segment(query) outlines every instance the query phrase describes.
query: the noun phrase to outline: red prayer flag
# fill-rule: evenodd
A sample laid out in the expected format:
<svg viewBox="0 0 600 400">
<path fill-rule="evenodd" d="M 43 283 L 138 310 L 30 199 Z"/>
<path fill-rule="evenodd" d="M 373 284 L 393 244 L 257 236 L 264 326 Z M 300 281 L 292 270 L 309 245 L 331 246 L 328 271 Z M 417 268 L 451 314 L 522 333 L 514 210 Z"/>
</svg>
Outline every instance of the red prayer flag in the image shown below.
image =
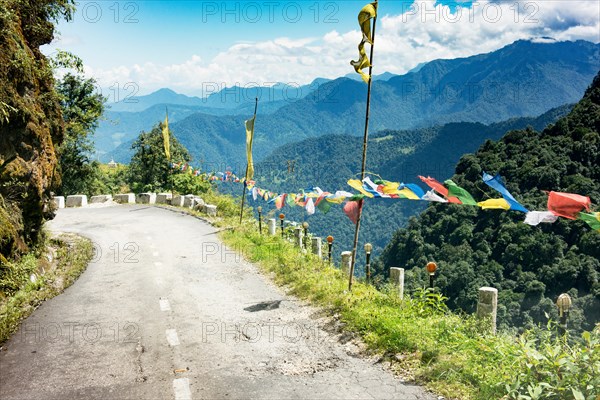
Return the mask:
<svg viewBox="0 0 600 400">
<path fill-rule="evenodd" d="M 275 204 L 277 209 L 282 209 L 284 206 L 285 202 L 286 194 L 282 194 L 275 200 Z"/>
<path fill-rule="evenodd" d="M 548 210 L 555 215 L 569 219 L 575 220 L 578 216 L 578 214 L 584 210 L 590 211 L 591 201 L 589 197 L 576 194 L 556 192 L 550 192 L 548 199 Z"/>
<path fill-rule="evenodd" d="M 362 205 L 362 200 L 358 201 L 351 201 L 347 202 L 345 206 L 344 205 L 343 210 L 353 223 L 356 225 L 358 220 L 359 211 Z"/>
<path fill-rule="evenodd" d="M 462 204 L 462 202 L 456 197 L 448 197 L 449 191 L 444 185 L 433 178 L 429 177 L 426 178 L 422 176 L 419 176 L 420 179 L 431 188 L 437 192 L 442 195 L 447 199 L 449 203 Z"/>
</svg>

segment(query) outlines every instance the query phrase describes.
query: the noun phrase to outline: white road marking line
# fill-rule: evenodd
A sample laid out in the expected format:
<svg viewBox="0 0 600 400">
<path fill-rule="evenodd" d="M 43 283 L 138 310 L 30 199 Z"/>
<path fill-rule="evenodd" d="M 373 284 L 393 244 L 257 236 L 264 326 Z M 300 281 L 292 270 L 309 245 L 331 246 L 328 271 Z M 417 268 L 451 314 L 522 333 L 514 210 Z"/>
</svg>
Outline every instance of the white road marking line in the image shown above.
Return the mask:
<svg viewBox="0 0 600 400">
<path fill-rule="evenodd" d="M 160 307 L 161 311 L 171 311 L 169 300 L 165 298 L 166 299 L 160 299 L 159 302 Z"/>
<path fill-rule="evenodd" d="M 153 252 L 153 256 L 156 257 L 158 257 L 159 256 L 159 252 Z"/>
<path fill-rule="evenodd" d="M 154 265 L 158 267 L 162 266 L 163 264 L 160 262 L 154 262 Z"/>
<path fill-rule="evenodd" d="M 191 400 L 192 398 L 190 389 L 189 384 L 189 378 L 178 378 L 173 381 L 173 387 L 175 395 L 175 400 Z"/>
<path fill-rule="evenodd" d="M 177 333 L 175 329 L 168 329 L 167 331 L 166 329 L 166 334 L 167 340 L 169 344 L 171 347 L 178 346 L 180 343 L 178 338 Z"/>
</svg>

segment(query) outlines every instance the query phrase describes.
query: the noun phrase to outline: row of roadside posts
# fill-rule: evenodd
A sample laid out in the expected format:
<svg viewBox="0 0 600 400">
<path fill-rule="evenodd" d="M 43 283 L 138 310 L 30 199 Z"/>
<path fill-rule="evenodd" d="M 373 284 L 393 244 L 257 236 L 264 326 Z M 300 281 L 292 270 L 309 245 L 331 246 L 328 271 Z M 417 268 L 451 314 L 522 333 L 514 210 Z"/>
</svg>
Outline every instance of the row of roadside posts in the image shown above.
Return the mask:
<svg viewBox="0 0 600 400">
<path fill-rule="evenodd" d="M 478 318 L 489 320 L 490 324 L 490 331 L 495 335 L 496 329 L 498 289 L 490 287 L 481 287 L 479 291 L 478 303 L 476 314 Z M 564 336 L 567 332 L 567 322 L 572 301 L 568 294 L 561 294 L 556 303 L 559 310 L 559 333 Z M 305 222 L 300 226 L 296 227 L 294 233 L 294 244 L 308 253 L 308 232 L 309 224 Z M 390 282 L 398 288 L 398 295 L 400 299 L 404 299 L 404 268 L 390 268 Z M 343 251 L 341 255 L 341 267 L 344 274 L 349 274 L 352 260 L 352 251 Z M 368 242 L 364 247 L 366 258 L 366 282 L 371 284 L 371 274 L 370 265 L 372 249 L 372 245 Z M 438 267 L 435 262 L 428 262 L 425 267 L 429 277 L 429 287 L 433 291 L 435 283 L 435 275 Z M 322 259 L 322 239 L 318 237 L 310 237 L 312 254 Z M 274 218 L 268 220 L 268 235 L 277 236 L 277 222 Z M 327 259 L 330 264 L 332 263 L 332 254 L 334 239 L 332 235 L 326 238 L 328 248 Z M 279 214 L 282 239 L 285 239 L 285 214 Z M 258 207 L 259 221 L 259 231 L 262 236 L 262 207 Z"/>
</svg>

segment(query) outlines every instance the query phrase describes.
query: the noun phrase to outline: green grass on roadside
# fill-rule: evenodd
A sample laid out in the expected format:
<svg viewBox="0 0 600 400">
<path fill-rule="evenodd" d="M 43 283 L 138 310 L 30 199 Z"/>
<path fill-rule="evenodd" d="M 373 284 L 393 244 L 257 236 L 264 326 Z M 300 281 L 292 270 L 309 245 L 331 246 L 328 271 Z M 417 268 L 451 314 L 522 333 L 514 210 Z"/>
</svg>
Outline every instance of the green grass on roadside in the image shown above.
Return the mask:
<svg viewBox="0 0 600 400">
<path fill-rule="evenodd" d="M 276 282 L 287 287 L 292 294 L 338 315 L 346 330 L 359 334 L 370 350 L 386 355 L 397 369 L 439 394 L 451 399 L 571 399 L 597 400 L 600 393 L 600 330 L 585 334 L 583 339 L 567 342 L 543 329 L 528 332 L 519 338 L 503 333 L 492 335 L 486 332 L 485 323 L 470 315 L 460 315 L 450 312 L 445 305 L 443 296 L 425 290 L 414 293 L 400 301 L 391 286 L 380 291 L 361 282 L 355 284 L 351 293 L 347 293 L 347 278 L 337 269 L 311 255 L 304 254 L 291 244 L 278 237 L 259 236 L 256 222 L 248 217 L 240 227 L 239 220 L 230 214 L 221 217 L 216 223 L 219 227 L 230 227 L 219 234 L 226 244 L 273 276 Z"/>
<path fill-rule="evenodd" d="M 74 282 L 85 269 L 94 252 L 90 241 L 73 235 L 64 235 L 54 239 L 49 239 L 35 251 L 23 257 L 18 261 L 5 263 L 0 268 L 0 344 L 6 341 L 12 333 L 16 331 L 21 321 L 28 316 L 43 302 L 59 294 Z M 51 263 L 46 257 L 48 247 L 55 249 L 55 259 Z M 36 281 L 30 280 L 33 274 Z"/>
</svg>

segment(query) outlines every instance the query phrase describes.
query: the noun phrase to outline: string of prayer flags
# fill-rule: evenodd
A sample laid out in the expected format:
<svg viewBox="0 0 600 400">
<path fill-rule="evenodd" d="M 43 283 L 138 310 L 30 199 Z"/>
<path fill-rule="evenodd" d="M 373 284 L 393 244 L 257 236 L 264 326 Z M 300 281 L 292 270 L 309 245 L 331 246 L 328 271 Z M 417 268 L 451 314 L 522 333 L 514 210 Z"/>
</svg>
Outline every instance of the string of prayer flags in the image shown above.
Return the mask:
<svg viewBox="0 0 600 400">
<path fill-rule="evenodd" d="M 374 181 L 368 176 L 362 182 L 356 179 L 349 180 L 348 184 L 360 193 L 356 194 L 341 190 L 334 193 L 326 192 L 316 186 L 302 190 L 298 193 L 279 194 L 257 187 L 254 180 L 247 180 L 247 190 L 255 201 L 260 198 L 280 209 L 287 205 L 303 207 L 309 215 L 314 215 L 317 209 L 326 215 L 334 204 L 343 205 L 343 211 L 356 224 L 359 211 L 359 205 L 363 199 L 384 198 L 418 200 L 441 203 L 448 203 L 479 206 L 483 209 L 500 209 L 508 211 L 526 212 L 525 223 L 532 226 L 536 226 L 542 223 L 554 223 L 561 217 L 581 220 L 587 223 L 591 228 L 600 232 L 600 212 L 591 212 L 591 202 L 589 197 L 570 193 L 550 192 L 548 198 L 548 211 L 529 211 L 517 201 L 507 189 L 499 175 L 493 176 L 484 172 L 482 178 L 485 183 L 500 193 L 503 197 L 478 202 L 464 189 L 458 186 L 451 180 L 445 181 L 445 185 L 430 177 L 418 177 L 433 190 L 425 192 L 417 185 L 392 182 L 380 179 Z M 231 171 L 210 174 L 201 174 L 211 180 L 226 182 L 244 182 Z M 187 163 L 171 163 L 172 168 L 183 171 L 194 170 Z M 196 175 L 200 171 L 194 171 Z"/>
<path fill-rule="evenodd" d="M 377 2 L 368 4 L 359 12 L 358 19 L 362 34 L 362 39 L 358 46 L 359 54 L 359 59 L 356 61 L 351 61 L 350 63 L 358 74 L 360 74 L 365 83 L 369 83 L 371 77 L 362 71 L 363 69 L 371 67 L 371 63 L 367 55 L 365 47 L 366 43 L 373 45 L 373 39 L 371 27 L 371 20 L 377 17 Z"/>
<path fill-rule="evenodd" d="M 516 200 L 513 196 L 506 188 L 503 181 L 499 175 L 493 176 L 483 171 L 483 176 L 482 178 L 484 183 L 499 192 L 510 208 L 504 208 L 507 206 L 505 204 L 498 202 L 497 204 L 502 206 L 498 207 L 508 210 L 512 210 L 519 211 L 526 213 L 529 211 Z"/>
<path fill-rule="evenodd" d="M 585 210 L 590 211 L 591 201 L 589 197 L 571 193 L 551 192 L 549 194 L 547 207 L 549 211 L 558 216 L 573 220 L 577 219 L 579 213 Z"/>
<path fill-rule="evenodd" d="M 416 185 L 412 184 L 406 184 L 395 182 L 391 182 L 384 180 L 377 180 L 374 182 L 371 181 L 370 177 L 366 177 L 364 181 L 364 187 L 369 189 L 379 197 L 397 198 L 415 200 L 419 200 L 425 195 L 422 189 Z"/>
</svg>

